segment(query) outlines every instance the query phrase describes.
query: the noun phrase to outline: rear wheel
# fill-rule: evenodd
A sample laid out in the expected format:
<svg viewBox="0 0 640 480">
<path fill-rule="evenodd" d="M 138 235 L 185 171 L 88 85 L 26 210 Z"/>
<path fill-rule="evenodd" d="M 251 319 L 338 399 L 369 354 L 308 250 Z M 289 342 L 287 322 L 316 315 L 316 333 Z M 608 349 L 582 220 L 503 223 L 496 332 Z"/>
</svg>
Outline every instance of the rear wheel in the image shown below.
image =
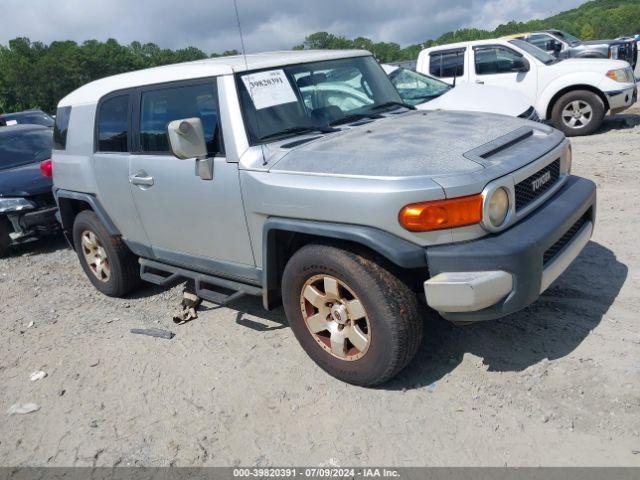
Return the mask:
<svg viewBox="0 0 640 480">
<path fill-rule="evenodd" d="M 282 293 L 284 308 L 294 334 L 307 354 L 326 372 L 343 381 L 357 385 L 370 386 L 382 383 L 390 379 L 406 366 L 416 353 L 422 339 L 422 323 L 419 316 L 416 297 L 402 281 L 378 264 L 368 258 L 334 247 L 309 244 L 294 254 L 285 267 L 282 284 Z"/>
<path fill-rule="evenodd" d="M 73 232 L 74 243 L 79 260 L 85 273 L 94 286 L 101 292 L 107 296 L 118 297 L 124 296 L 140 284 L 139 269 L 137 258 L 127 247 L 119 236 L 110 235 L 95 213 L 89 209 L 79 213 L 74 221 Z"/>
<path fill-rule="evenodd" d="M 11 242 L 10 233 L 12 230 L 10 221 L 6 218 L 0 216 L 0 258 L 7 256 L 10 252 L 10 246 Z"/>
<path fill-rule="evenodd" d="M 552 121 L 555 127 L 561 130 L 568 136 L 588 135 L 594 132 L 602 123 L 606 110 L 605 104 L 599 96 L 592 92 L 584 90 L 579 90 L 568 92 L 557 100 L 552 110 Z"/>
</svg>

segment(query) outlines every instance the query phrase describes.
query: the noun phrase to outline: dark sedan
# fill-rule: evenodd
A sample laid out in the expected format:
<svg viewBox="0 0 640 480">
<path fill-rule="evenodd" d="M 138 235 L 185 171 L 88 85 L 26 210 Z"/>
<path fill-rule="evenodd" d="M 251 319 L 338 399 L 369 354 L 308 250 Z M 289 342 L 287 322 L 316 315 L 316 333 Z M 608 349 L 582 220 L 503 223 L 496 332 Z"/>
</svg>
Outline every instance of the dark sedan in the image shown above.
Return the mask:
<svg viewBox="0 0 640 480">
<path fill-rule="evenodd" d="M 58 231 L 58 224 L 55 217 L 57 211 L 52 193 L 52 168 L 51 163 L 52 129 L 35 125 L 16 125 L 0 128 L 0 257 L 9 253 L 11 246 L 40 236 Z"/>
</svg>

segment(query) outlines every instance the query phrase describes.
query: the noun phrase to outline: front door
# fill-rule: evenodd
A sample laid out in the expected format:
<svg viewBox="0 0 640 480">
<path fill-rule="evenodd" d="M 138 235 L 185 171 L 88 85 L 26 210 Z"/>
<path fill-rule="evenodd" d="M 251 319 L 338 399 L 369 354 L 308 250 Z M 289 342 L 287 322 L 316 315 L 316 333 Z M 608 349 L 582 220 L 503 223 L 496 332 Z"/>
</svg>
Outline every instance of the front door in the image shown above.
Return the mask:
<svg viewBox="0 0 640 480">
<path fill-rule="evenodd" d="M 166 262 L 196 270 L 251 280 L 255 280 L 255 264 L 250 244 L 241 196 L 237 164 L 226 162 L 220 127 L 216 82 L 213 78 L 203 81 L 149 87 L 140 90 L 134 110 L 134 131 L 137 136 L 129 167 L 131 190 L 137 210 L 156 257 Z M 169 121 L 198 116 L 203 122 L 209 154 L 214 157 L 214 180 L 203 180 L 196 173 L 195 160 L 180 160 L 170 153 L 166 131 Z"/>
<path fill-rule="evenodd" d="M 524 56 L 519 52 L 511 48 L 500 45 L 483 45 L 472 48 L 470 74 L 476 84 L 483 84 L 514 89 L 524 94 L 531 104 L 535 105 L 537 98 L 537 65 L 533 59 L 530 60 L 530 71 L 522 71 Z"/>
</svg>

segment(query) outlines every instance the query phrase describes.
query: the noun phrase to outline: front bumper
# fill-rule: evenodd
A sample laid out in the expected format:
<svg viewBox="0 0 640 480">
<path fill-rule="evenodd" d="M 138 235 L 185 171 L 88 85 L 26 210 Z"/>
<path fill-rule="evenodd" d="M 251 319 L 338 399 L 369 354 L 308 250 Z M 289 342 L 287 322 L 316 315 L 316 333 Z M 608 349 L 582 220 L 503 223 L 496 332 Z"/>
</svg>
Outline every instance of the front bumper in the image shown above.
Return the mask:
<svg viewBox="0 0 640 480">
<path fill-rule="evenodd" d="M 638 100 L 638 94 L 637 87 L 635 86 L 620 90 L 605 92 L 608 100 L 611 114 L 619 113 L 631 107 Z"/>
<path fill-rule="evenodd" d="M 449 245 L 429 247 L 426 252 L 431 279 L 425 282 L 425 293 L 429 304 L 441 313 L 443 317 L 456 322 L 466 322 L 496 319 L 518 311 L 535 301 L 539 296 L 573 261 L 588 242 L 593 230 L 596 206 L 596 190 L 594 182 L 578 177 L 570 176 L 563 187 L 544 204 L 521 221 L 506 231 L 477 240 Z"/>
</svg>

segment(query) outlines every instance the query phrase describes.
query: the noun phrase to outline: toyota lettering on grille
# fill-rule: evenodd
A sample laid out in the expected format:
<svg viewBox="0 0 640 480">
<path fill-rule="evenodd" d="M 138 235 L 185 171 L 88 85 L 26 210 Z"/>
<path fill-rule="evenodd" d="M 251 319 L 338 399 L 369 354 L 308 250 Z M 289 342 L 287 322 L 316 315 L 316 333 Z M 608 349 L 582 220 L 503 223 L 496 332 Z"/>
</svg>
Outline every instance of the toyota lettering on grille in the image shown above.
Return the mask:
<svg viewBox="0 0 640 480">
<path fill-rule="evenodd" d="M 543 174 L 543 175 L 536 179 L 531 182 L 531 186 L 533 191 L 535 192 L 549 181 L 551 180 L 551 173 L 552 172 L 548 171 Z"/>
</svg>

